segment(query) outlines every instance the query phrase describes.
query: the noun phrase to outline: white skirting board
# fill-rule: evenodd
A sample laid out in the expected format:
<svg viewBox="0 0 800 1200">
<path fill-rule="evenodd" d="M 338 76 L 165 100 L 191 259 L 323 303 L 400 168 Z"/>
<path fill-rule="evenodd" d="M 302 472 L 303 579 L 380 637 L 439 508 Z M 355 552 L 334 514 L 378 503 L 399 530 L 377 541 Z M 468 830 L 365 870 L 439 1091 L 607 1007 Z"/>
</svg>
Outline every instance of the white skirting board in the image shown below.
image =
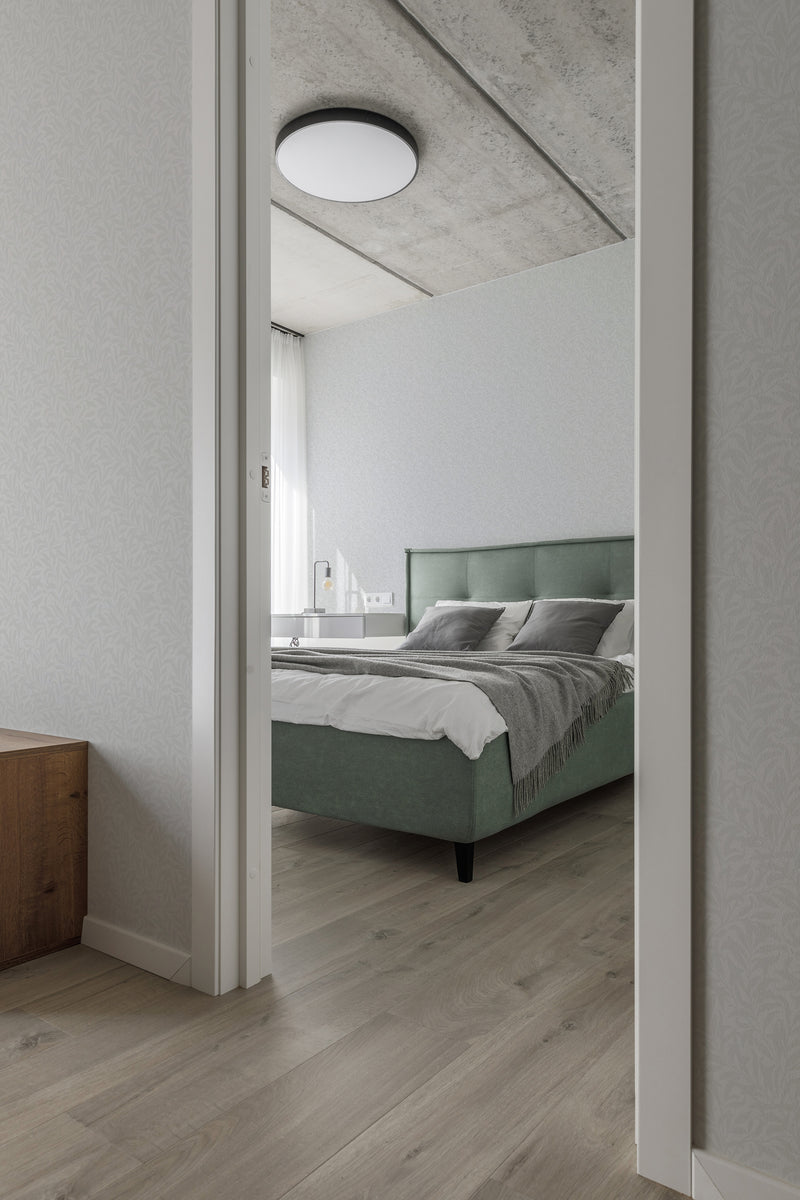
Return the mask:
<svg viewBox="0 0 800 1200">
<path fill-rule="evenodd" d="M 800 1189 L 730 1161 L 719 1158 L 704 1151 L 694 1150 L 692 1156 L 692 1197 L 696 1200 L 800 1200 Z"/>
<path fill-rule="evenodd" d="M 89 947 L 177 983 L 191 987 L 191 957 L 188 952 L 166 945 L 88 915 L 83 921 L 81 942 Z"/>
</svg>

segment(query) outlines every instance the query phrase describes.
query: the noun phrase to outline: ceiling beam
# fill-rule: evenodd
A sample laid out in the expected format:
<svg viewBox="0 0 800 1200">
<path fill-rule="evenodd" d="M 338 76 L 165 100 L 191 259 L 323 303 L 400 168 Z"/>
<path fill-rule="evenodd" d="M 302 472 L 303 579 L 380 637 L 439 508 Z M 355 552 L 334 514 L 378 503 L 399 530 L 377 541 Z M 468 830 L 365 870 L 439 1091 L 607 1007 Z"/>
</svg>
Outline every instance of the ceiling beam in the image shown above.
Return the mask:
<svg viewBox="0 0 800 1200">
<path fill-rule="evenodd" d="M 284 205 L 272 199 L 271 204 L 275 208 L 319 233 L 383 272 L 392 276 L 430 299 L 434 294 L 417 282 L 405 276 L 366 254 L 361 250 Z"/>
<path fill-rule="evenodd" d="M 501 118 L 512 127 L 519 136 L 546 162 L 613 232 L 619 240 L 627 240 L 625 234 L 597 203 L 528 132 L 471 74 L 468 70 L 427 28 L 410 10 L 402 0 L 390 0 L 394 7 L 433 48 L 440 56 L 444 58 Z"/>
</svg>

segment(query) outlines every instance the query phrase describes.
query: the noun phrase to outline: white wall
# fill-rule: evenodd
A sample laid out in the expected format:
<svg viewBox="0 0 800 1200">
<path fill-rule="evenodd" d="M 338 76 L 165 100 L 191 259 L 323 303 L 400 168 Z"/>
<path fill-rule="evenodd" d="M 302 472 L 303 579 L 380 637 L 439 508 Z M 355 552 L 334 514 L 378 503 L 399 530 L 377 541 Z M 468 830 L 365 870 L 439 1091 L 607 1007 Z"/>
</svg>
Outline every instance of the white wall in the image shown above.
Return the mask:
<svg viewBox="0 0 800 1200">
<path fill-rule="evenodd" d="M 0 9 L 0 71 L 5 105 L 0 133 L 0 258 L 0 664 L 0 725 L 89 739 L 90 743 L 89 907 L 92 916 L 183 950 L 190 946 L 191 519 L 191 2 L 187 0 L 5 0 Z"/>
<path fill-rule="evenodd" d="M 360 590 L 394 591 L 396 609 L 404 606 L 404 547 L 459 546 L 627 533 L 633 530 L 633 242 L 625 242 L 306 338 L 309 480 L 313 557 L 333 561 L 338 609 L 359 607 Z"/>
<path fill-rule="evenodd" d="M 695 1141 L 706 1150 L 800 1186 L 800 620 L 800 111 L 800 7 L 795 0 L 704 0 L 697 6 L 698 94 L 697 125 L 696 472 L 696 611 L 695 668 L 696 950 Z"/>
</svg>

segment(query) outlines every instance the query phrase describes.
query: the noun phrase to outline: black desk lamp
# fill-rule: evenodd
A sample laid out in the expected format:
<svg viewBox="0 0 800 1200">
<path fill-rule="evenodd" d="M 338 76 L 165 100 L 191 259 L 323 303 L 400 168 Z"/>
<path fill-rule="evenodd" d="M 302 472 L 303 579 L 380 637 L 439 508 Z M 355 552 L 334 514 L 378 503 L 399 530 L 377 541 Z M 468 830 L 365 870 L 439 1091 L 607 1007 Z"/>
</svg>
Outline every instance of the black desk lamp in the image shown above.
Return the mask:
<svg viewBox="0 0 800 1200">
<path fill-rule="evenodd" d="M 332 589 L 333 585 L 331 574 L 331 567 L 328 560 L 316 560 L 313 565 L 313 594 L 312 601 L 313 607 L 304 609 L 303 614 L 324 614 L 326 610 L 316 605 L 316 591 L 317 581 L 316 566 L 324 564 L 326 569 L 322 586 L 324 590 L 328 590 Z"/>
</svg>

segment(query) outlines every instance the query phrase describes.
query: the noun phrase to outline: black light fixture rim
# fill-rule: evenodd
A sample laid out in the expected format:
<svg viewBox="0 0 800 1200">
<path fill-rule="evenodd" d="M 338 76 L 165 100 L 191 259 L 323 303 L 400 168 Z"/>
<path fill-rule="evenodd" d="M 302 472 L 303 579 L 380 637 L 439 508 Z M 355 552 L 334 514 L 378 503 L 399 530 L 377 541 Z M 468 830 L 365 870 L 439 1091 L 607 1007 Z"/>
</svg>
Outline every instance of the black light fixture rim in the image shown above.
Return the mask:
<svg viewBox="0 0 800 1200">
<path fill-rule="evenodd" d="M 406 143 L 413 152 L 417 165 L 419 161 L 419 152 L 416 140 L 408 130 L 398 122 L 384 115 L 370 110 L 347 107 L 333 107 L 312 111 L 298 116 L 284 125 L 277 136 L 275 149 L 276 153 L 285 139 L 295 132 L 312 125 L 329 122 L 344 121 L 373 125 L 389 131 Z"/>
</svg>

